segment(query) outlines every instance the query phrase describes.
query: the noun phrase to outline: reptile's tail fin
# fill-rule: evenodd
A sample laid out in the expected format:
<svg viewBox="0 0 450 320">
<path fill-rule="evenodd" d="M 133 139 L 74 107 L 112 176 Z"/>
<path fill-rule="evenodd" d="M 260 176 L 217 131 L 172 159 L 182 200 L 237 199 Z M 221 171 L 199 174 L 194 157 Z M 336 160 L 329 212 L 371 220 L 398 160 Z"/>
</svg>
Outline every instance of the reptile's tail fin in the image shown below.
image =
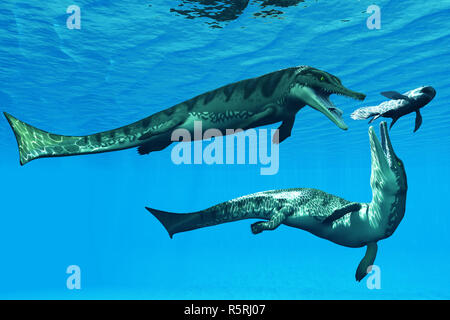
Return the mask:
<svg viewBox="0 0 450 320">
<path fill-rule="evenodd" d="M 23 165 L 32 160 L 37 158 L 49 156 L 54 151 L 53 147 L 51 152 L 47 150 L 47 146 L 54 146 L 63 141 L 63 139 L 68 137 L 52 134 L 34 127 L 20 120 L 5 112 L 4 114 L 14 132 L 18 146 L 20 158 L 20 164 Z"/>
<path fill-rule="evenodd" d="M 210 224 L 206 223 L 205 219 L 208 215 L 202 214 L 201 212 L 182 214 L 166 212 L 146 207 L 146 209 L 156 217 L 165 228 L 169 234 L 171 239 L 175 233 L 178 233 L 192 230 L 204 227 Z"/>
<path fill-rule="evenodd" d="M 351 114 L 351 118 L 355 120 L 362 120 L 367 119 L 371 117 L 379 115 L 379 112 L 378 107 L 374 106 L 370 106 L 368 107 L 363 107 L 356 110 Z"/>
</svg>

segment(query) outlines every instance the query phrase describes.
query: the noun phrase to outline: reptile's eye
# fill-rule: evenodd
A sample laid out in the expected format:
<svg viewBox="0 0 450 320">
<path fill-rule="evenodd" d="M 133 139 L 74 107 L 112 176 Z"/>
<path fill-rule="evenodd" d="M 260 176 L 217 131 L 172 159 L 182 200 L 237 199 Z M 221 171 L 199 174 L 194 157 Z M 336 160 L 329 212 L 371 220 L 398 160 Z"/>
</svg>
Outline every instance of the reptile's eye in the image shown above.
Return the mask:
<svg viewBox="0 0 450 320">
<path fill-rule="evenodd" d="M 323 75 L 320 79 L 322 82 L 324 79 Z"/>
<path fill-rule="evenodd" d="M 401 168 L 402 164 L 401 161 L 400 163 L 399 161 L 398 164 Z"/>
</svg>

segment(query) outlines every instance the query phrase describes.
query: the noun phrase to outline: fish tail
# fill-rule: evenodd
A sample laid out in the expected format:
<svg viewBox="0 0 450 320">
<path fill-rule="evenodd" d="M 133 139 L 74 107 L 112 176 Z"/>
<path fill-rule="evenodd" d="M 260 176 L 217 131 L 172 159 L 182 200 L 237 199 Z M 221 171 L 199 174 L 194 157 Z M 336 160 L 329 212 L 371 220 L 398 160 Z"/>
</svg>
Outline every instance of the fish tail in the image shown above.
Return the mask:
<svg viewBox="0 0 450 320">
<path fill-rule="evenodd" d="M 356 110 L 351 114 L 351 118 L 355 120 L 362 120 L 367 119 L 371 117 L 376 116 L 380 114 L 377 106 L 369 106 L 367 107 L 363 107 Z"/>
</svg>

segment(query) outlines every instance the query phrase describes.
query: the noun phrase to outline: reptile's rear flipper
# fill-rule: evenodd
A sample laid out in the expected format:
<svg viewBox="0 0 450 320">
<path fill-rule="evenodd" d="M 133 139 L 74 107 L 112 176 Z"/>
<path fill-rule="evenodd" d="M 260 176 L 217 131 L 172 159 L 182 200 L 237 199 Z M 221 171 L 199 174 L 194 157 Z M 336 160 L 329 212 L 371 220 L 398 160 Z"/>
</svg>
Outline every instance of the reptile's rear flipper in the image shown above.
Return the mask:
<svg viewBox="0 0 450 320">
<path fill-rule="evenodd" d="M 324 220 L 321 222 L 324 224 L 332 223 L 334 221 L 340 218 L 349 213 L 360 210 L 362 206 L 361 205 L 360 203 L 351 203 L 341 208 L 337 209 L 329 216 Z"/>
<path fill-rule="evenodd" d="M 277 228 L 279 226 L 285 221 L 287 217 L 293 214 L 294 210 L 291 206 L 286 206 L 276 212 L 270 217 L 269 221 L 262 221 L 254 223 L 251 226 L 251 230 L 253 234 L 257 234 L 263 232 L 261 231 L 269 230 L 273 230 Z"/>
<path fill-rule="evenodd" d="M 170 145 L 174 141 L 169 140 L 169 138 L 164 135 L 163 134 L 162 138 L 151 142 L 145 143 L 139 146 L 138 149 L 138 153 L 141 155 L 145 155 L 150 153 L 150 152 L 163 150 L 164 149 Z"/>
</svg>

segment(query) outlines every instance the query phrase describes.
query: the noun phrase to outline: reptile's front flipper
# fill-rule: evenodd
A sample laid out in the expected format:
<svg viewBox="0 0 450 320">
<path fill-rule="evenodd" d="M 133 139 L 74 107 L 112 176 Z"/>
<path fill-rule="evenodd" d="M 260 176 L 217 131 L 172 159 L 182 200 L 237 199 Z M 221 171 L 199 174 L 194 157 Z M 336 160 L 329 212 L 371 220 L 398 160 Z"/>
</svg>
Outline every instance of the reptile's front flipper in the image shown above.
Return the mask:
<svg viewBox="0 0 450 320">
<path fill-rule="evenodd" d="M 291 117 L 284 120 L 278 129 L 273 138 L 273 143 L 280 143 L 282 142 L 290 136 L 291 136 L 291 132 L 295 121 L 295 115 Z"/>
<path fill-rule="evenodd" d="M 341 208 L 337 209 L 329 216 L 324 220 L 321 222 L 324 224 L 332 223 L 334 221 L 340 218 L 349 213 L 360 210 L 362 206 L 361 205 L 360 203 L 351 203 Z"/>
</svg>

